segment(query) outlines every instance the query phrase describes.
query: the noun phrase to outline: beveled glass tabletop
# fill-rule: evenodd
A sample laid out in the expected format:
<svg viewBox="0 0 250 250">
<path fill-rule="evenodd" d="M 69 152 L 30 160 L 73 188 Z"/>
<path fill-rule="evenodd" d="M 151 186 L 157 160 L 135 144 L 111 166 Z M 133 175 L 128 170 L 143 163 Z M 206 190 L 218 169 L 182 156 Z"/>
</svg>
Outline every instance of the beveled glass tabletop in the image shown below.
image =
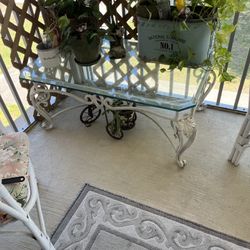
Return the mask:
<svg viewBox="0 0 250 250">
<path fill-rule="evenodd" d="M 39 58 L 24 68 L 20 74 L 20 79 L 35 82 L 41 84 L 46 84 L 98 95 L 114 98 L 149 106 L 176 111 L 181 111 L 195 107 L 194 97 L 201 88 L 204 70 L 194 71 L 186 68 L 182 72 L 178 71 L 167 71 L 161 74 L 161 69 L 165 66 L 158 63 L 147 63 L 143 61 L 138 57 L 137 46 L 137 42 L 125 42 L 126 53 L 126 57 L 122 59 L 110 59 L 108 54 L 109 50 L 109 43 L 104 40 L 101 52 L 101 59 L 95 64 L 91 66 L 80 66 L 70 57 L 67 59 L 62 59 L 60 67 L 48 69 L 42 66 Z"/>
</svg>

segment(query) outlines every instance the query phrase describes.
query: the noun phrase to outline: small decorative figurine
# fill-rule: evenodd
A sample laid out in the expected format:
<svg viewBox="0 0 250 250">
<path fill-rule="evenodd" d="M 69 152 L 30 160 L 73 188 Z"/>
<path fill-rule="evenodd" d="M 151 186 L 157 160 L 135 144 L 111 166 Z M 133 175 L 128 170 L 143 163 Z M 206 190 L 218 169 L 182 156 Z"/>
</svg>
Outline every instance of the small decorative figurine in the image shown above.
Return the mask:
<svg viewBox="0 0 250 250">
<path fill-rule="evenodd" d="M 118 24 L 112 12 L 112 7 L 110 3 L 108 5 L 108 11 L 110 15 L 110 23 L 107 23 L 109 30 L 108 34 L 110 42 L 110 49 L 109 54 L 111 59 L 115 59 L 124 58 L 126 55 L 126 51 L 123 44 L 124 28 Z"/>
<path fill-rule="evenodd" d="M 110 41 L 110 49 L 109 54 L 111 59 L 125 58 L 126 52 L 123 43 L 123 39 L 124 31 L 123 27 L 116 25 L 115 25 L 114 29 L 111 31 L 110 35 L 112 39 Z"/>
</svg>

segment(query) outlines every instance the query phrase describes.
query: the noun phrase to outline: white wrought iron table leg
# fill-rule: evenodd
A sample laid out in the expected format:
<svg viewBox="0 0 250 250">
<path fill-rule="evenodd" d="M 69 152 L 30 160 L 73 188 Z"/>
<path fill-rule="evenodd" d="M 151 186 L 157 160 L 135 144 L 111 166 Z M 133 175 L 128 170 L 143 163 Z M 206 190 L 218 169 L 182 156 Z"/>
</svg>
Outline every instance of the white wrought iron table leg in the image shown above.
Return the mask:
<svg viewBox="0 0 250 250">
<path fill-rule="evenodd" d="M 236 163 L 235 160 L 237 157 L 239 153 L 239 149 L 238 151 L 236 148 L 237 145 L 235 145 L 230 155 L 229 160 L 230 161 L 236 166 L 238 165 Z"/>
<path fill-rule="evenodd" d="M 232 163 L 236 166 L 240 165 L 239 164 L 239 161 L 241 156 L 243 152 L 243 149 L 239 150 L 240 149 L 237 149 L 232 161 Z"/>
<path fill-rule="evenodd" d="M 196 125 L 192 117 L 189 117 L 179 121 L 172 121 L 171 123 L 175 133 L 175 137 L 177 137 L 179 142 L 179 144 L 176 150 L 176 160 L 179 167 L 183 168 L 187 164 L 186 160 L 182 159 L 181 157 L 184 152 L 192 145 L 195 139 L 197 130 L 196 127 Z M 184 140 L 185 136 L 187 139 L 185 143 Z"/>
<path fill-rule="evenodd" d="M 34 108 L 38 113 L 40 115 L 46 120 L 42 122 L 42 127 L 46 129 L 52 129 L 53 127 L 53 123 L 52 119 L 49 114 L 45 109 L 45 107 L 48 107 L 50 99 L 50 93 L 48 92 L 44 89 L 44 91 L 38 91 L 43 89 L 44 88 L 39 88 L 38 84 L 34 83 L 30 90 L 30 92 L 29 94 L 32 105 Z"/>
<path fill-rule="evenodd" d="M 212 70 L 208 70 L 210 71 L 207 71 L 202 80 L 205 83 L 200 85 L 201 91 L 197 91 L 197 93 L 200 93 L 200 95 L 195 97 L 195 98 L 197 101 L 196 110 L 199 111 L 203 111 L 204 109 L 204 104 L 203 104 L 206 98 L 213 88 L 216 82 L 216 73 Z"/>
<path fill-rule="evenodd" d="M 244 145 L 237 144 L 235 147 L 235 152 L 232 158 L 231 157 L 231 162 L 236 166 L 240 165 L 239 164 L 239 161 L 242 155 L 246 149 L 250 147 L 250 139 L 249 142 L 244 144 Z"/>
</svg>

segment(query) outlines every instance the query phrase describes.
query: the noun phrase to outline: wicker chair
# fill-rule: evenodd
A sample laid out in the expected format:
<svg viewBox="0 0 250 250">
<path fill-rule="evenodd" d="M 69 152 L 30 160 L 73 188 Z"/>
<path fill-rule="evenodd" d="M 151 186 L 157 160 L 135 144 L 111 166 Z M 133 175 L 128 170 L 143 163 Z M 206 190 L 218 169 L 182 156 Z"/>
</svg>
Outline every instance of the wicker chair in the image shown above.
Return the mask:
<svg viewBox="0 0 250 250">
<path fill-rule="evenodd" d="M 24 133 L 16 133 L 5 135 L 1 133 L 0 136 L 0 226 L 3 226 L 11 222 L 18 220 L 22 222 L 27 227 L 31 233 L 31 235 L 40 245 L 45 250 L 55 250 L 46 233 L 45 225 L 42 213 L 35 174 L 29 157 L 29 143 L 28 136 Z M 29 215 L 30 211 L 36 203 L 40 225 L 40 228 L 36 225 Z M 2 233 L 10 233 L 8 232 L 0 231 Z"/>
</svg>

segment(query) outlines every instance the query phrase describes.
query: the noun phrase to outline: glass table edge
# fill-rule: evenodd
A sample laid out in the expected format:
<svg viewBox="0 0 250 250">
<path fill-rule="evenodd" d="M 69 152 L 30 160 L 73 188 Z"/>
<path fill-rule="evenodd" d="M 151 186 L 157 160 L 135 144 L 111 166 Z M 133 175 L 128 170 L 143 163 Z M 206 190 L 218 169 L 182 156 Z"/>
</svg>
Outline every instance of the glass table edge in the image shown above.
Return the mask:
<svg viewBox="0 0 250 250">
<path fill-rule="evenodd" d="M 70 84 L 65 83 L 64 81 L 58 80 L 52 80 L 57 82 L 56 83 L 50 82 L 49 83 L 46 81 L 41 79 L 29 78 L 31 77 L 25 78 L 27 77 L 22 76 L 22 71 L 26 68 L 23 68 L 20 72 L 19 78 L 20 80 L 24 80 L 47 85 L 59 87 L 72 90 L 74 91 L 78 91 L 84 93 L 95 95 L 98 95 L 98 93 L 93 92 L 85 90 L 80 89 L 76 89 L 69 86 Z M 186 110 L 195 108 L 196 104 L 194 103 L 190 100 L 190 105 L 183 106 L 179 108 L 164 107 L 159 105 L 148 104 L 146 103 L 134 100 L 129 100 L 124 98 L 112 96 L 111 95 L 99 94 L 101 96 L 105 96 L 103 97 L 114 99 L 126 101 L 128 102 L 140 104 L 140 105 L 145 106 L 162 109 L 165 110 L 173 111 L 177 112 L 181 112 Z"/>
</svg>

